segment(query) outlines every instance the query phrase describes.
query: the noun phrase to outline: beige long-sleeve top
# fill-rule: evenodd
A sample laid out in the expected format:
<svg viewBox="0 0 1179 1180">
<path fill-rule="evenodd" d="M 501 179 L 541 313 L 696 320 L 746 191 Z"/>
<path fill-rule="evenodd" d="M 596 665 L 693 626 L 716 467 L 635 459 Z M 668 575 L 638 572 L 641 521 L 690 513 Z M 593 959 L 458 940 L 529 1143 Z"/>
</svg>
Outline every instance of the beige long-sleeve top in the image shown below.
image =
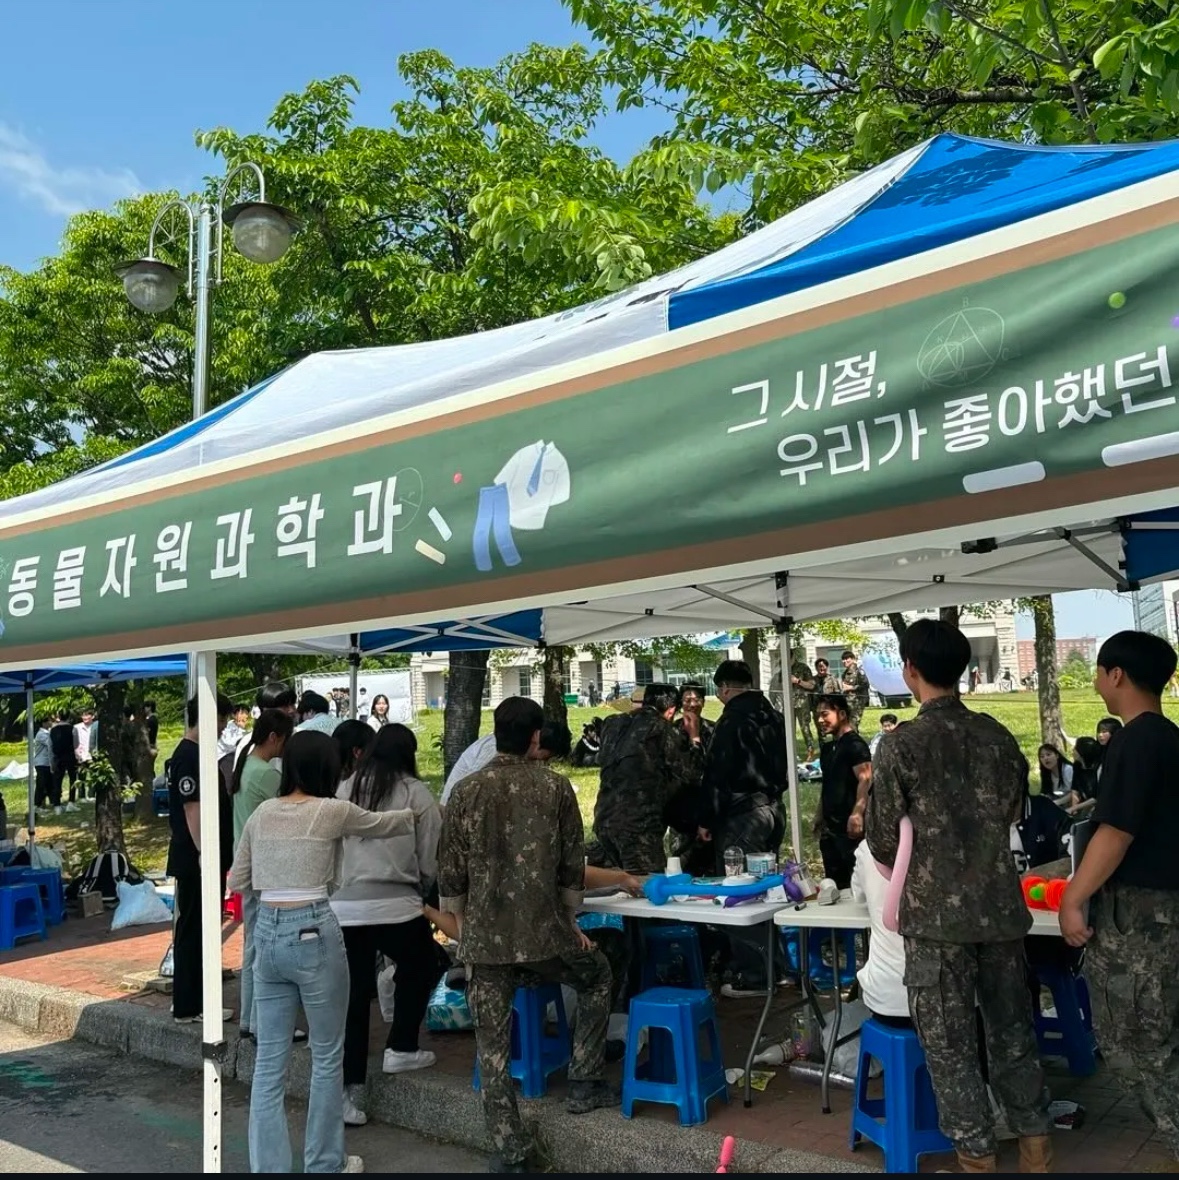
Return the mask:
<svg viewBox="0 0 1179 1180">
<path fill-rule="evenodd" d="M 332 797 L 300 803 L 277 797 L 261 804 L 250 817 L 243 830 L 228 881 L 231 891 L 333 888 L 337 882 L 341 839 L 351 836 L 384 838 L 414 833 L 414 813 L 410 809 L 371 813 L 345 800 Z"/>
</svg>

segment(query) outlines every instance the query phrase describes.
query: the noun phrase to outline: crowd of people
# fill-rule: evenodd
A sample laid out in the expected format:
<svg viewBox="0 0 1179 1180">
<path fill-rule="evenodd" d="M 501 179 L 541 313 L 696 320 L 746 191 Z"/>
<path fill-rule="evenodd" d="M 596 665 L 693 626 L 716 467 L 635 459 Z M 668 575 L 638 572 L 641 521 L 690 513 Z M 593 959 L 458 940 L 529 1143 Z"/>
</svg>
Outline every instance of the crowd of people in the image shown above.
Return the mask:
<svg viewBox="0 0 1179 1180">
<path fill-rule="evenodd" d="M 741 661 L 727 660 L 713 674 L 721 718 L 704 720 L 705 687 L 656 684 L 593 727 L 600 786 L 588 844 L 573 787 L 551 763 L 571 756 L 571 735 L 527 698 L 508 698 L 495 709 L 494 729 L 462 752 L 437 803 L 418 773 L 416 737 L 407 726 L 383 720 L 341 720 L 322 696 L 274 684 L 260 690 L 249 724 L 231 728 L 232 704 L 218 701 L 223 800 L 217 863 L 245 904 L 240 1030 L 258 1043 L 249 1125 L 252 1170 L 289 1171 L 292 1156 L 282 1103 L 287 1059 L 300 1039 L 310 1042 L 312 1093 L 302 1165 L 306 1171 L 362 1171 L 364 1163 L 345 1151 L 344 1128 L 363 1124 L 371 1007 L 380 957 L 396 964 L 396 1002 L 381 1064 L 387 1074 L 429 1068 L 435 1057 L 418 1043 L 429 996 L 448 964 L 434 931 L 457 941 L 474 1027 L 494 1171 L 529 1171 L 529 1140 L 520 1121 L 509 1071 L 512 998 L 520 984 L 559 981 L 579 996 L 567 1108 L 580 1114 L 619 1102 L 602 1069 L 620 1050 L 609 1029 L 635 987 L 635 943 L 618 924 L 589 924 L 579 912 L 585 889 L 640 890 L 643 877 L 664 871 L 669 854 L 697 876 L 731 872 L 731 855 L 782 851 L 788 772 L 784 722 Z M 1098 655 L 1098 686 L 1111 712 L 1093 738 L 1076 738 L 1072 761 L 1055 745 L 1041 746 L 1034 775 L 1013 736 L 991 717 L 965 708 L 958 688 L 971 651 L 960 630 L 926 619 L 911 626 L 901 647 L 905 678 L 920 708 L 912 722 L 886 713 L 871 740 L 859 733 L 858 664 L 848 652 L 841 682 L 795 664 L 791 676 L 817 729 L 822 783 L 814 822 L 825 876 L 867 900 L 873 936 L 860 980 L 865 1003 L 880 1020 L 914 1026 L 923 1044 L 943 1124 L 966 1171 L 994 1171 L 996 1117 L 1020 1138 L 1022 1171 L 1047 1171 L 1051 1160 L 1047 1093 L 1031 1028 L 1038 961 L 1078 970 L 1084 953 L 1097 1033 L 1107 1060 L 1179 1150 L 1179 994 L 1171 985 L 1179 966 L 1179 884 L 1170 854 L 1179 729 L 1160 715 L 1159 694 L 1175 669 L 1169 646 L 1139 632 L 1113 636 Z M 176 880 L 174 1018 L 201 1018 L 199 759 L 197 702 L 188 705 L 188 730 L 168 765 L 172 835 L 168 871 Z M 1061 942 L 1031 938 L 1019 874 L 1067 859 L 1069 826 L 1082 811 L 1099 824 L 1060 908 Z M 738 937 L 705 944 L 714 965 L 731 972 L 726 994 L 751 994 L 768 982 L 749 978 L 762 956 Z M 883 921 L 884 876 L 898 855 L 902 817 L 913 826 L 913 856 L 901 894 L 898 936 Z"/>
</svg>

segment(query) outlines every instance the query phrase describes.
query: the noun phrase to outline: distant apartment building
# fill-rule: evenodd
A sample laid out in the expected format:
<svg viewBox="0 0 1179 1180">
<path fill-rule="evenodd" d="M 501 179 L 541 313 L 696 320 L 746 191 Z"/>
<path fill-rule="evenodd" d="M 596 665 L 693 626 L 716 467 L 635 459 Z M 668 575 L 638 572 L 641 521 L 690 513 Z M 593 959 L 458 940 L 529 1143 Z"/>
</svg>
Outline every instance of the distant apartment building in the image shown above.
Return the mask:
<svg viewBox="0 0 1179 1180">
<path fill-rule="evenodd" d="M 1145 587 L 1133 594 L 1134 621 L 1136 629 L 1151 632 L 1168 640 L 1171 644 L 1179 646 L 1179 580 L 1170 580 Z"/>
<path fill-rule="evenodd" d="M 1094 637 L 1088 637 L 1057 638 L 1055 646 L 1056 650 L 1056 665 L 1058 669 L 1067 663 L 1072 653 L 1079 653 L 1089 666 L 1095 663 L 1099 641 Z M 1035 643 L 1033 639 L 1019 639 L 1018 646 L 1019 677 L 1022 680 L 1030 676 L 1036 669 Z"/>
</svg>

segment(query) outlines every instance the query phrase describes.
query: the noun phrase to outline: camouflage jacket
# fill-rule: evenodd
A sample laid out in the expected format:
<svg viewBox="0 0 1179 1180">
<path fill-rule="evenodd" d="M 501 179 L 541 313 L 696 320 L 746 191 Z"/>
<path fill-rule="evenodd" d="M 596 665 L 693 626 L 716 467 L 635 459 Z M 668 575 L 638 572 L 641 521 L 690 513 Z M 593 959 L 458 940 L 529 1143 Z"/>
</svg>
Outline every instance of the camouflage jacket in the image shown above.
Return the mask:
<svg viewBox="0 0 1179 1180">
<path fill-rule="evenodd" d="M 459 957 L 464 963 L 497 965 L 543 961 L 577 949 L 574 916 L 584 894 L 584 825 L 570 781 L 538 761 L 499 753 L 486 767 L 459 782 L 445 810 L 439 852 L 440 909 L 462 916 Z"/>
<path fill-rule="evenodd" d="M 912 856 L 900 903 L 900 933 L 906 937 L 961 944 L 1007 941 L 1025 936 L 1031 923 L 1010 849 L 1010 829 L 1022 818 L 1026 769 L 1016 739 L 993 717 L 968 710 L 956 696 L 926 701 L 913 721 L 901 724 L 877 747 L 864 832 L 875 860 L 894 865 L 898 847 L 900 817 L 908 814 L 914 829 Z"/>
<path fill-rule="evenodd" d="M 790 665 L 789 675 L 800 680 L 804 684 L 790 686 L 792 699 L 796 705 L 805 706 L 808 699 L 816 691 L 818 686 L 813 673 L 807 664 L 801 661 L 796 661 Z M 804 685 L 813 683 L 814 687 L 809 688 Z"/>
<path fill-rule="evenodd" d="M 870 687 L 868 678 L 862 667 L 856 663 L 852 668 L 843 670 L 838 691 L 845 693 L 849 700 L 853 700 L 863 705 L 867 705 L 870 695 Z"/>
<path fill-rule="evenodd" d="M 603 724 L 599 757 L 600 785 L 594 816 L 594 832 L 663 832 L 667 825 L 666 816 L 670 802 L 683 791 L 693 792 L 699 782 L 703 756 L 686 741 L 683 732 L 652 709 L 645 709 L 609 718 Z"/>
</svg>

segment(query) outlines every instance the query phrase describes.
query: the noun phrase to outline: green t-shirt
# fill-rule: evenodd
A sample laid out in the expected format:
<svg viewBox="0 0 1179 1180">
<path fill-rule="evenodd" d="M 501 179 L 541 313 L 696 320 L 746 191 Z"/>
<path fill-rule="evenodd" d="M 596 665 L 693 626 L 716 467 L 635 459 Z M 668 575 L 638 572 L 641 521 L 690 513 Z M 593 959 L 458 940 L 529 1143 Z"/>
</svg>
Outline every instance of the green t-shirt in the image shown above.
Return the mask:
<svg viewBox="0 0 1179 1180">
<path fill-rule="evenodd" d="M 281 782 L 280 772 L 269 763 L 251 755 L 246 756 L 242 772 L 240 788 L 233 798 L 234 849 L 239 843 L 246 822 L 261 803 L 276 796 Z"/>
</svg>

